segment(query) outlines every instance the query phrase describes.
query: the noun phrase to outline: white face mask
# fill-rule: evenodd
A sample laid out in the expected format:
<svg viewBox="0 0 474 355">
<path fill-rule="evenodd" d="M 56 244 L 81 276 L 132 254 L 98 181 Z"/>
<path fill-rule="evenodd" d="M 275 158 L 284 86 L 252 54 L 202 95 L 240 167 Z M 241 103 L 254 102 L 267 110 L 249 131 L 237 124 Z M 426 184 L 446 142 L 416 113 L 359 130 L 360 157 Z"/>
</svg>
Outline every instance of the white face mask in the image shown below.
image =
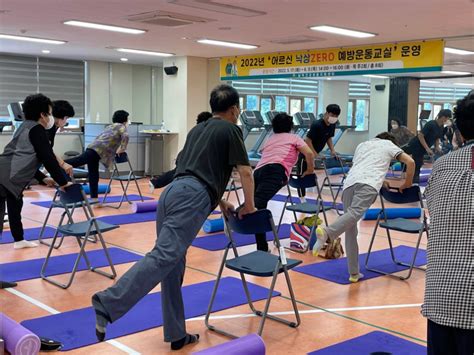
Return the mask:
<svg viewBox="0 0 474 355">
<path fill-rule="evenodd" d="M 51 129 L 54 125 L 55 121 L 52 115 L 48 115 L 48 119 L 47 126 L 44 128 L 48 130 Z"/>
<path fill-rule="evenodd" d="M 392 129 L 395 130 L 399 128 L 399 126 L 397 125 L 391 125 Z"/>
<path fill-rule="evenodd" d="M 334 124 L 338 121 L 338 117 L 328 116 L 328 121 L 330 124 Z"/>
</svg>

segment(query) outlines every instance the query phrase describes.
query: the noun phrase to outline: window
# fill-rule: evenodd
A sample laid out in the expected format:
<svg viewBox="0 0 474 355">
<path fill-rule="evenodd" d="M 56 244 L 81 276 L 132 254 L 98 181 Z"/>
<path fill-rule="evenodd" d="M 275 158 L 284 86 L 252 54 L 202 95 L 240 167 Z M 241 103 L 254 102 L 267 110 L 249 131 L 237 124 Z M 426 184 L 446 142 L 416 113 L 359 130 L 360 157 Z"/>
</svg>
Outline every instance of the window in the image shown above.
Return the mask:
<svg viewBox="0 0 474 355">
<path fill-rule="evenodd" d="M 271 97 L 261 97 L 260 102 L 260 110 L 262 114 L 263 115 L 267 114 L 265 113 L 272 110 L 273 102 L 271 101 L 273 101 Z"/>
<path fill-rule="evenodd" d="M 363 131 L 368 129 L 369 100 L 361 99 L 353 99 L 349 101 L 348 105 L 347 124 L 352 126 L 356 126 L 355 131 Z"/>
<path fill-rule="evenodd" d="M 309 112 L 316 113 L 316 100 L 315 98 L 305 97 L 304 100 L 304 110 L 305 112 Z"/>
<path fill-rule="evenodd" d="M 247 95 L 246 98 L 246 110 L 259 110 L 259 97 L 256 95 Z"/>
<path fill-rule="evenodd" d="M 290 110 L 289 114 L 292 116 L 296 114 L 297 112 L 301 112 L 302 106 L 302 99 L 300 98 L 290 98 Z"/>
<path fill-rule="evenodd" d="M 275 96 L 275 110 L 277 111 L 284 112 L 288 112 L 288 104 L 287 97 L 285 96 Z"/>
</svg>

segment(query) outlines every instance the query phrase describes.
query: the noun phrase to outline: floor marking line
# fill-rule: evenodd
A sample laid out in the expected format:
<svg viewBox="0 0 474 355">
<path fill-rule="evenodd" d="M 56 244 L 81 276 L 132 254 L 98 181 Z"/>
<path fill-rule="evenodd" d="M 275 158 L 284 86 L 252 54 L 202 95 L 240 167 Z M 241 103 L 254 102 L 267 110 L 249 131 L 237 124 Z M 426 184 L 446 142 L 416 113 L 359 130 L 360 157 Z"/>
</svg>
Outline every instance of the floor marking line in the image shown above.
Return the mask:
<svg viewBox="0 0 474 355">
<path fill-rule="evenodd" d="M 61 313 L 61 312 L 23 293 L 13 288 L 6 288 L 4 290 L 21 298 L 28 302 L 29 302 L 51 314 L 57 314 Z M 130 355 L 139 355 L 142 354 L 129 347 L 117 341 L 112 339 L 107 341 L 106 342 L 120 350 Z"/>
</svg>

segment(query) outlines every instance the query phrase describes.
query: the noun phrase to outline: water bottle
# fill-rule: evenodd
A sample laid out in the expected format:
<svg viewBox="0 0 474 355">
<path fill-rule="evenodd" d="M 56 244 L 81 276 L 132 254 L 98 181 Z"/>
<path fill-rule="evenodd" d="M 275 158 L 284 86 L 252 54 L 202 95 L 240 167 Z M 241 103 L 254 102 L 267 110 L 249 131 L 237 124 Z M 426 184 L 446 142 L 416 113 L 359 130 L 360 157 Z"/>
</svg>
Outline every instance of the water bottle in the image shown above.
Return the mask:
<svg viewBox="0 0 474 355">
<path fill-rule="evenodd" d="M 98 111 L 96 114 L 96 117 L 95 121 L 96 123 L 100 123 L 100 114 Z"/>
<path fill-rule="evenodd" d="M 165 123 L 163 119 L 161 126 L 161 129 L 159 129 L 163 132 L 166 132 Z"/>
</svg>

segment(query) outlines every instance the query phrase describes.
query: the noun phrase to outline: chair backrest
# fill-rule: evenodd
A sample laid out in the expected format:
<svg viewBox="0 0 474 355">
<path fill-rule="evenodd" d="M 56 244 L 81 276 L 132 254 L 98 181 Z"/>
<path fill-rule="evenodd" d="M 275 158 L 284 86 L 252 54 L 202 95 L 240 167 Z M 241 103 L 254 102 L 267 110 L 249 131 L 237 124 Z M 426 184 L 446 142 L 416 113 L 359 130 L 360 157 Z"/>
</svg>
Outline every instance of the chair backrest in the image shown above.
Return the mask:
<svg viewBox="0 0 474 355">
<path fill-rule="evenodd" d="M 60 189 L 56 190 L 58 191 L 60 200 L 63 205 L 68 205 L 73 204 L 80 203 L 85 201 L 85 195 L 83 191 L 82 186 L 79 184 L 74 184 L 67 187 L 64 192 Z"/>
<path fill-rule="evenodd" d="M 124 163 L 128 162 L 128 156 L 126 152 L 124 152 L 120 154 L 116 154 L 115 159 L 115 161 L 117 164 Z"/>
<path fill-rule="evenodd" d="M 303 177 L 294 176 L 290 176 L 288 183 L 289 186 L 297 189 L 306 188 L 317 187 L 316 176 L 315 174 L 310 174 L 312 175 L 307 175 Z"/>
<path fill-rule="evenodd" d="M 270 211 L 266 209 L 262 209 L 257 211 L 254 213 L 246 215 L 240 220 L 237 213 L 231 213 L 226 219 L 227 224 L 232 231 L 242 234 L 248 234 L 265 233 L 273 230 L 273 219 L 272 215 Z"/>
<path fill-rule="evenodd" d="M 413 186 L 406 189 L 401 192 L 390 190 L 382 187 L 380 191 L 381 196 L 386 200 L 393 203 L 400 204 L 419 202 L 422 203 L 420 190 L 419 186 Z"/>
</svg>

